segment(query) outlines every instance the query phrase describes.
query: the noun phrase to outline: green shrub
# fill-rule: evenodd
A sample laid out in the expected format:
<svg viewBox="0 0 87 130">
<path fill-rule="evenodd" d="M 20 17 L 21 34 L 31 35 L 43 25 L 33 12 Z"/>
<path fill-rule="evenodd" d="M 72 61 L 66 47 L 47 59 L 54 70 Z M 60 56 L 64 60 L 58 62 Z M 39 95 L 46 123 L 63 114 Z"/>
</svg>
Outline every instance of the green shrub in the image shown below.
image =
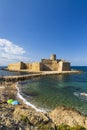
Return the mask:
<svg viewBox="0 0 87 130">
<path fill-rule="evenodd" d="M 30 123 L 30 122 L 27 116 L 21 115 L 20 120 L 26 123 Z"/>
<path fill-rule="evenodd" d="M 40 125 L 38 126 L 39 130 L 56 130 L 53 128 L 48 124 L 49 125 Z"/>
<path fill-rule="evenodd" d="M 63 124 L 59 126 L 58 125 L 58 130 L 70 130 L 70 126 L 68 125 Z"/>
<path fill-rule="evenodd" d="M 84 127 L 80 126 L 75 126 L 77 127 L 73 127 L 69 130 L 86 130 Z"/>
<path fill-rule="evenodd" d="M 63 125 L 61 125 L 57 127 L 58 129 L 59 130 L 87 130 L 85 128 L 81 126 L 71 127 L 67 125 L 61 124 Z"/>
</svg>

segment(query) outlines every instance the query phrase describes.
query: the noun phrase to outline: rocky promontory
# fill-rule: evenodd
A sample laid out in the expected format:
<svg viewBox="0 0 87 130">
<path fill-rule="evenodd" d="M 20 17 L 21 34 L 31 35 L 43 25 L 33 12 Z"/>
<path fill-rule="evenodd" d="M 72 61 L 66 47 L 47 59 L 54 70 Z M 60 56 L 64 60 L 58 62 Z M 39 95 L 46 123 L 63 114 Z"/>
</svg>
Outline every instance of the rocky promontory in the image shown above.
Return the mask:
<svg viewBox="0 0 87 130">
<path fill-rule="evenodd" d="M 68 108 L 64 106 L 59 106 L 59 107 L 49 113 L 49 115 L 53 122 L 57 125 L 66 124 L 72 127 L 74 126 L 78 126 L 79 125 L 84 127 L 87 128 L 87 116 L 84 115 L 78 111 L 73 108 Z"/>
</svg>

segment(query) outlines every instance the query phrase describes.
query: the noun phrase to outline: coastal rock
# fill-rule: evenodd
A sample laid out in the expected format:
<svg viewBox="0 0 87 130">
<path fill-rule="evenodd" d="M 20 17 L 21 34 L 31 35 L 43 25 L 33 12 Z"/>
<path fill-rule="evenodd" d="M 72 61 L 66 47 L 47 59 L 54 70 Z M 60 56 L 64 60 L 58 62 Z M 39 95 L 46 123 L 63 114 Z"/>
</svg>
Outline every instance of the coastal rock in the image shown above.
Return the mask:
<svg viewBox="0 0 87 130">
<path fill-rule="evenodd" d="M 5 102 L 0 101 L 0 130 L 4 130 L 2 129 L 9 130 L 59 130 L 59 125 L 64 124 L 66 124 L 70 126 L 76 126 L 80 125 L 86 128 L 87 130 L 87 116 L 85 116 L 79 112 L 74 109 L 68 108 L 62 106 L 57 108 L 51 112 L 47 113 L 42 112 L 38 112 L 34 109 L 33 108 L 26 105 L 21 101 L 19 100 L 21 102 L 20 105 L 15 106 L 7 103 L 5 100 Z M 14 85 L 10 86 L 8 85 L 2 92 L 1 90 L 0 96 L 3 94 L 1 93 L 5 94 L 6 99 L 6 101 L 9 96 L 11 99 L 14 95 L 14 99 L 16 99 L 15 93 L 17 92 Z M 76 128 L 75 130 L 77 130 Z M 80 130 L 79 128 L 78 130 Z"/>
<path fill-rule="evenodd" d="M 82 126 L 86 128 L 87 128 L 87 117 L 76 110 L 72 108 L 69 108 L 62 106 L 60 107 L 59 107 L 55 109 L 51 112 L 50 111 L 49 115 L 52 120 L 57 126 L 62 124 L 66 124 L 72 127 L 75 126 L 81 125 Z"/>
<path fill-rule="evenodd" d="M 44 125 L 51 126 L 49 127 L 55 128 L 55 126 L 51 119 L 49 117 L 46 113 L 38 112 L 31 108 L 32 107 L 27 107 L 29 108 L 22 106 L 24 105 L 19 105 L 21 106 L 16 107 L 13 113 L 13 118 L 15 121 L 16 122 L 20 121 L 23 122 L 30 124 L 30 125 L 39 127 Z M 52 129 L 54 130 L 56 129 Z"/>
</svg>

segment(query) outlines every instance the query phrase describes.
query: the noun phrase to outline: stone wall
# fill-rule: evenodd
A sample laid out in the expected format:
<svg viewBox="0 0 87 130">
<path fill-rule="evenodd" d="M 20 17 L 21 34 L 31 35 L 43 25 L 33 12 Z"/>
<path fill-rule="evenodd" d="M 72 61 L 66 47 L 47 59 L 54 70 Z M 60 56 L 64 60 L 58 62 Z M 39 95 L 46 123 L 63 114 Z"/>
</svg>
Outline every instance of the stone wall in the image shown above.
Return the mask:
<svg viewBox="0 0 87 130">
<path fill-rule="evenodd" d="M 41 70 L 46 71 L 57 71 L 58 69 L 58 64 L 57 60 L 44 59 L 43 58 L 41 63 L 43 64 L 43 69 Z"/>
<path fill-rule="evenodd" d="M 17 70 L 26 69 L 26 67 L 25 63 L 21 62 L 20 62 L 13 64 L 9 64 L 8 67 L 9 70 L 15 70 L 16 71 Z"/>
<path fill-rule="evenodd" d="M 70 63 L 68 62 L 63 62 L 62 72 L 63 71 L 70 71 Z"/>
<path fill-rule="evenodd" d="M 60 64 L 56 61 L 52 61 L 52 71 L 58 71 L 58 64 Z"/>
<path fill-rule="evenodd" d="M 24 69 L 28 69 L 30 71 L 36 71 L 34 72 L 39 71 L 60 71 L 58 72 L 65 71 L 69 71 L 70 69 L 70 63 L 69 62 L 59 61 L 59 62 L 56 60 L 52 61 L 54 60 L 45 60 L 41 62 L 30 63 L 26 63 L 20 62 L 13 64 L 9 64 L 8 67 L 9 70 L 15 70 L 13 71 Z"/>
<path fill-rule="evenodd" d="M 42 66 L 41 62 L 36 62 L 32 63 L 27 63 L 26 66 L 29 71 L 41 71 L 43 67 Z"/>
<path fill-rule="evenodd" d="M 58 65 L 58 70 L 59 72 L 64 71 L 70 71 L 70 63 L 69 62 L 61 61 L 60 61 Z"/>
<path fill-rule="evenodd" d="M 27 63 L 20 62 L 13 64 L 9 64 L 8 67 L 9 70 L 15 70 L 28 69 L 30 71 L 36 71 L 34 72 L 39 71 L 60 71 L 58 72 L 65 71 L 69 71 L 70 69 L 70 63 L 68 62 L 62 61 L 64 60 L 58 59 L 56 60 L 56 55 L 53 54 L 51 59 L 42 59 L 41 62 Z M 55 60 L 53 60 L 54 58 Z"/>
<path fill-rule="evenodd" d="M 63 62 L 61 60 L 58 64 L 58 71 L 61 72 L 63 67 Z"/>
<path fill-rule="evenodd" d="M 26 66 L 26 68 L 30 70 L 31 72 L 32 70 L 32 63 L 27 63 Z"/>
<path fill-rule="evenodd" d="M 36 63 L 32 63 L 32 71 L 41 71 L 41 63 L 39 62 L 34 62 Z"/>
<path fill-rule="evenodd" d="M 41 60 L 42 66 L 42 71 L 51 71 L 51 69 L 52 61 L 48 59 L 43 59 Z"/>
</svg>

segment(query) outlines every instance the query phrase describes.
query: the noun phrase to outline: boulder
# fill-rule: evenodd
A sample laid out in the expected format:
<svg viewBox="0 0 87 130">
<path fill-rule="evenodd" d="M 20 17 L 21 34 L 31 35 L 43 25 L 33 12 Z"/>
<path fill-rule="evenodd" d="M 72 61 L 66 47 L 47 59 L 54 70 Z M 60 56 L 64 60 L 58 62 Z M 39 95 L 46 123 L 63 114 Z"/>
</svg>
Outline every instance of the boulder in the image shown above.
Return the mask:
<svg viewBox="0 0 87 130">
<path fill-rule="evenodd" d="M 62 106 L 59 107 L 50 112 L 49 115 L 52 120 L 57 126 L 62 124 L 66 124 L 72 127 L 74 126 L 78 126 L 79 125 L 84 127 L 87 128 L 87 116 L 86 116 L 82 114 L 78 111 L 72 108 L 69 108 Z"/>
</svg>

